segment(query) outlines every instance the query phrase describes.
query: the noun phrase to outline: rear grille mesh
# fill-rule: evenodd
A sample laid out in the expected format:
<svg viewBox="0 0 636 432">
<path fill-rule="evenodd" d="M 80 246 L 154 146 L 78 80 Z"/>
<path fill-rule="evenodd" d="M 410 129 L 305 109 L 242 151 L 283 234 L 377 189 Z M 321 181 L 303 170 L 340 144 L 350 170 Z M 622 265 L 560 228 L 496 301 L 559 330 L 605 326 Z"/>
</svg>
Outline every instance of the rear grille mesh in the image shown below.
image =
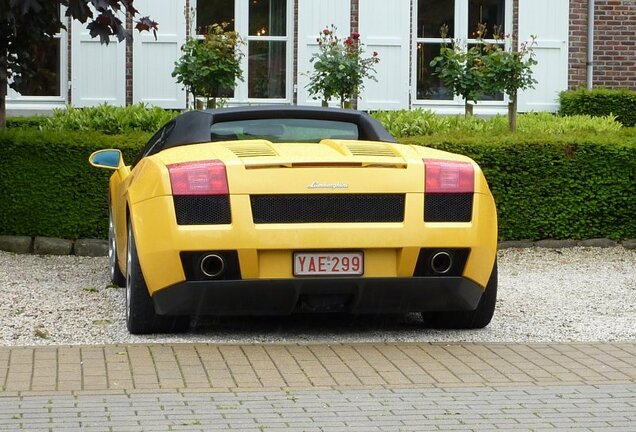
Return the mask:
<svg viewBox="0 0 636 432">
<path fill-rule="evenodd" d="M 174 196 L 174 204 L 176 217 L 178 225 L 224 224 L 231 224 L 231 216 L 229 196 L 225 195 L 216 195 L 212 196 Z"/>
<path fill-rule="evenodd" d="M 339 222 L 402 222 L 404 218 L 405 196 L 400 194 L 313 194 L 311 195 L 254 195 L 250 197 L 253 219 L 254 223 L 302 223 Z"/>
<path fill-rule="evenodd" d="M 470 222 L 472 219 L 473 195 L 472 193 L 430 194 L 425 194 L 424 211 L 424 222 Z"/>
</svg>

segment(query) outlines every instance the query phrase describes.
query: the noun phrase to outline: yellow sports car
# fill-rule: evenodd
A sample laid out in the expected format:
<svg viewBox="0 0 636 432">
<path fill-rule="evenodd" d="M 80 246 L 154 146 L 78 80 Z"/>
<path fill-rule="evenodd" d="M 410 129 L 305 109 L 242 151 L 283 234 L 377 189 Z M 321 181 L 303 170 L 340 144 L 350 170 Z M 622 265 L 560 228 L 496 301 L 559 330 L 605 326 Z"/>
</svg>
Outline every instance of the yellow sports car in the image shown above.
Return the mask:
<svg viewBox="0 0 636 432">
<path fill-rule="evenodd" d="M 126 287 L 126 318 L 129 331 L 137 334 L 186 330 L 193 315 L 261 315 L 335 311 L 361 314 L 421 312 L 427 325 L 443 328 L 477 328 L 486 326 L 494 315 L 497 287 L 497 220 L 493 197 L 478 164 L 466 157 L 415 145 L 401 145 L 375 120 L 364 112 L 325 108 L 270 106 L 186 112 L 165 125 L 150 139 L 139 158 L 127 166 L 118 150 L 99 150 L 90 156 L 91 165 L 115 170 L 109 186 L 109 255 L 112 282 Z"/>
</svg>

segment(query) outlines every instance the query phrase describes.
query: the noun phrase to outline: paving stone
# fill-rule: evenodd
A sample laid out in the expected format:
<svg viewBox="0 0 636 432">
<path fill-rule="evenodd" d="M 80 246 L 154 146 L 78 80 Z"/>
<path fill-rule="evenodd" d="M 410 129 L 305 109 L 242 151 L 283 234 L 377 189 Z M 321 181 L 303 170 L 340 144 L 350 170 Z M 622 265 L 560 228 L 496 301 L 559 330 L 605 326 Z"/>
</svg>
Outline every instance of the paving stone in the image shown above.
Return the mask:
<svg viewBox="0 0 636 432">
<path fill-rule="evenodd" d="M 36 237 L 34 241 L 33 252 L 39 255 L 68 255 L 72 252 L 73 243 L 72 241 L 63 239 L 56 238 L 42 237 Z"/>
<path fill-rule="evenodd" d="M 627 239 L 622 241 L 622 246 L 627 249 L 634 250 L 632 249 L 636 249 L 636 239 Z"/>
<path fill-rule="evenodd" d="M 253 427 L 264 430 L 341 430 L 390 431 L 401 425 L 404 430 L 433 430 L 440 427 L 445 430 L 525 430 L 518 425 L 524 424 L 527 429 L 576 430 L 580 428 L 614 426 L 616 431 L 631 424 L 623 412 L 613 412 L 609 409 L 616 404 L 624 406 L 624 401 L 636 394 L 636 384 L 593 386 L 589 385 L 540 387 L 543 403 L 526 403 L 538 389 L 533 386 L 495 387 L 482 386 L 485 391 L 475 392 L 473 388 L 454 388 L 446 393 L 430 392 L 420 388 L 421 406 L 406 408 L 404 402 L 417 394 L 413 389 L 320 390 L 320 399 L 330 403 L 322 404 L 322 411 L 315 405 L 307 412 L 305 404 L 314 404 L 316 397 L 311 391 L 299 392 L 297 400 L 291 400 L 286 392 L 220 393 L 222 399 L 239 402 L 240 410 L 227 413 L 225 422 L 217 416 L 206 416 L 196 413 L 170 418 L 160 414 L 159 399 L 146 399 L 126 416 L 105 415 L 104 411 L 108 404 L 129 396 L 107 397 L 100 399 L 104 410 L 97 410 L 95 396 L 73 396 L 77 407 L 91 406 L 95 409 L 81 413 L 83 424 L 98 422 L 115 430 L 127 430 L 138 424 L 142 430 L 249 430 Z M 0 406 L 35 407 L 42 404 L 42 398 L 17 397 L 13 398 L 0 398 Z M 202 403 L 201 394 L 170 394 L 176 406 L 192 406 Z M 381 398 L 388 410 L 384 416 L 364 416 L 364 409 Z M 271 416 L 264 416 L 262 403 L 263 397 L 279 407 L 271 406 Z M 45 416 L 29 423 L 31 431 L 50 419 Z M 58 415 L 55 422 L 73 427 L 77 418 L 60 419 Z M 471 409 L 472 403 L 488 401 L 487 408 Z M 246 408 L 250 403 L 259 405 L 258 413 Z M 46 407 L 55 407 L 57 399 L 52 397 Z M 339 414 L 346 417 L 333 418 L 334 406 Z M 66 396 L 59 401 L 66 405 L 70 399 Z M 582 403 L 587 404 L 585 409 L 578 407 Z M 51 420 L 57 414 L 50 412 Z M 348 406 L 349 416 L 343 409 Z"/>
<path fill-rule="evenodd" d="M 558 248 L 556 249 L 564 248 L 568 248 L 573 247 L 577 245 L 577 241 L 573 240 L 559 240 L 548 239 L 544 240 L 540 240 L 535 242 L 535 247 L 548 248 Z"/>
<path fill-rule="evenodd" d="M 47 392 L 41 395 L 33 391 L 40 381 L 51 378 L 33 373 L 33 365 L 54 370 L 57 358 L 43 347 L 26 348 L 0 347 L 0 358 L 11 359 L 8 377 L 25 386 L 24 391 L 0 393 L 0 425 L 11 424 L 16 429 L 30 416 L 27 430 L 38 429 L 49 421 L 64 427 L 74 428 L 78 421 L 119 430 L 169 430 L 248 430 L 262 426 L 264 430 L 343 430 L 382 430 L 423 430 L 442 426 L 446 430 L 464 430 L 465 425 L 473 426 L 473 430 L 524 430 L 516 426 L 521 423 L 532 429 L 575 429 L 591 424 L 602 429 L 615 424 L 617 431 L 634 420 L 636 394 L 636 351 L 628 344 L 385 344 L 336 348 L 343 357 L 336 359 L 326 349 L 289 349 L 290 353 L 321 364 L 325 361 L 346 363 L 347 359 L 362 352 L 370 354 L 366 359 L 378 369 L 387 371 L 381 385 L 340 386 L 332 389 L 313 387 L 307 382 L 291 389 L 265 389 L 258 383 L 259 367 L 270 367 L 266 362 L 252 364 L 252 384 L 241 389 L 234 384 L 227 390 L 212 387 L 192 389 L 184 388 L 181 380 L 172 378 L 181 366 L 182 358 L 190 368 L 194 365 L 192 357 L 180 355 L 193 350 L 170 345 L 152 346 L 151 350 L 173 360 L 160 365 L 164 374 L 157 378 L 165 391 L 139 390 L 131 380 L 125 389 L 86 391 L 86 378 L 104 379 L 105 363 L 110 351 L 108 347 L 82 347 L 80 356 L 71 357 L 65 365 L 76 363 L 85 382 L 78 382 L 73 392 Z M 458 383 L 453 373 L 440 373 L 433 385 L 391 385 L 392 374 L 400 373 L 407 378 L 432 364 L 445 365 L 451 370 L 477 370 L 486 362 L 501 373 L 491 375 L 496 379 L 507 378 L 505 385 L 495 385 L 481 369 L 479 381 L 469 386 Z M 531 368 L 549 373 L 551 379 L 547 382 L 536 379 L 533 374 L 519 374 Z M 609 377 L 593 384 L 585 384 L 585 370 Z M 202 344 L 197 352 L 213 352 L 213 346 Z M 236 347 L 224 347 L 224 351 L 238 358 Z M 581 382 L 573 384 L 568 381 L 573 375 Z"/>
<path fill-rule="evenodd" d="M 75 243 L 74 247 L 74 251 L 75 255 L 82 256 L 88 256 L 92 257 L 107 256 L 108 254 L 108 240 L 90 239 L 78 239 Z"/>
<path fill-rule="evenodd" d="M 612 240 L 605 238 L 598 238 L 594 239 L 590 239 L 579 241 L 579 246 L 587 247 L 591 247 L 608 248 L 616 246 L 616 242 Z"/>
<path fill-rule="evenodd" d="M 0 250 L 22 254 L 32 253 L 33 240 L 31 237 L 25 236 L 14 236 L 0 235 Z"/>
<path fill-rule="evenodd" d="M 499 242 L 498 247 L 498 249 L 521 248 L 529 248 L 534 246 L 534 243 L 530 240 L 520 240 L 516 241 L 503 241 Z"/>
</svg>

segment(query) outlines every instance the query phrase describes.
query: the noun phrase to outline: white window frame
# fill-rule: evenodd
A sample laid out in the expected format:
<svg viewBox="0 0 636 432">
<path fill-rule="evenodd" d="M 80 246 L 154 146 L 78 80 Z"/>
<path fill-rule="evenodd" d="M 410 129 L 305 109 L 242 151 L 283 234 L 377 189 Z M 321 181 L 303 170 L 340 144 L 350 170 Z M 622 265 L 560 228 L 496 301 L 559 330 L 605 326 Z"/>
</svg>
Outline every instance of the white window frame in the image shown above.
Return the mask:
<svg viewBox="0 0 636 432">
<path fill-rule="evenodd" d="M 245 40 L 246 44 L 241 48 L 244 54 L 240 65 L 243 72 L 244 81 L 237 80 L 234 90 L 234 97 L 227 99 L 229 105 L 270 104 L 291 104 L 293 99 L 293 55 L 294 47 L 293 43 L 294 19 L 294 4 L 292 0 L 286 0 L 286 36 L 249 36 L 249 2 L 252 0 L 235 0 L 235 11 L 234 30 Z M 286 66 L 285 75 L 286 83 L 285 88 L 286 98 L 248 98 L 248 91 L 249 63 L 249 41 L 279 41 L 286 42 Z M 203 39 L 203 36 L 196 34 L 196 14 L 190 24 L 190 34 L 199 39 Z M 197 0 L 192 0 L 191 2 L 194 8 L 195 15 L 197 11 Z"/>
<path fill-rule="evenodd" d="M 417 45 L 420 43 L 440 43 L 441 38 L 421 38 L 417 37 L 418 14 L 418 1 L 414 0 L 413 8 L 412 25 L 413 32 L 412 61 L 411 69 L 412 77 L 411 96 L 413 107 L 430 108 L 435 108 L 435 111 L 442 114 L 456 114 L 463 113 L 464 107 L 464 98 L 457 96 L 450 100 L 417 99 Z M 468 8 L 469 0 L 455 0 L 455 12 L 454 16 L 455 22 L 455 34 L 453 37 L 461 41 L 461 43 L 466 45 L 476 43 L 478 40 L 469 38 L 468 20 L 469 10 Z M 496 113 L 501 112 L 501 108 L 506 106 L 508 102 L 508 97 L 504 94 L 503 100 L 493 101 L 479 101 L 475 107 L 484 108 L 479 112 L 486 113 Z M 507 34 L 513 34 L 513 0 L 505 0 L 505 28 Z M 499 43 L 493 39 L 484 39 L 484 43 Z M 509 49 L 511 45 L 511 40 L 507 39 L 505 43 L 505 48 Z"/>
<path fill-rule="evenodd" d="M 59 81 L 60 95 L 44 96 L 24 96 L 9 87 L 6 99 L 7 111 L 18 110 L 28 110 L 49 111 L 55 108 L 62 108 L 66 106 L 68 94 L 68 34 L 65 29 L 61 29 L 54 37 L 60 40 L 60 66 Z M 66 19 L 65 14 L 65 9 L 62 5 L 60 8 L 60 18 L 64 24 Z"/>
</svg>

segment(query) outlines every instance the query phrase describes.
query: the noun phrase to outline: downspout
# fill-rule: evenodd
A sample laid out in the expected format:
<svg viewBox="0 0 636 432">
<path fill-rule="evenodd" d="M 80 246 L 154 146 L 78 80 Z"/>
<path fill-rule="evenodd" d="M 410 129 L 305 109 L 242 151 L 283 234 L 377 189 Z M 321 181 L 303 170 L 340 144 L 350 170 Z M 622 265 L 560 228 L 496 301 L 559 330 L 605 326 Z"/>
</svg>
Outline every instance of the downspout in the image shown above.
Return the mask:
<svg viewBox="0 0 636 432">
<path fill-rule="evenodd" d="M 588 18 L 587 41 L 587 89 L 593 89 L 593 72 L 594 50 L 594 40 L 595 4 L 594 0 L 588 0 Z"/>
</svg>

